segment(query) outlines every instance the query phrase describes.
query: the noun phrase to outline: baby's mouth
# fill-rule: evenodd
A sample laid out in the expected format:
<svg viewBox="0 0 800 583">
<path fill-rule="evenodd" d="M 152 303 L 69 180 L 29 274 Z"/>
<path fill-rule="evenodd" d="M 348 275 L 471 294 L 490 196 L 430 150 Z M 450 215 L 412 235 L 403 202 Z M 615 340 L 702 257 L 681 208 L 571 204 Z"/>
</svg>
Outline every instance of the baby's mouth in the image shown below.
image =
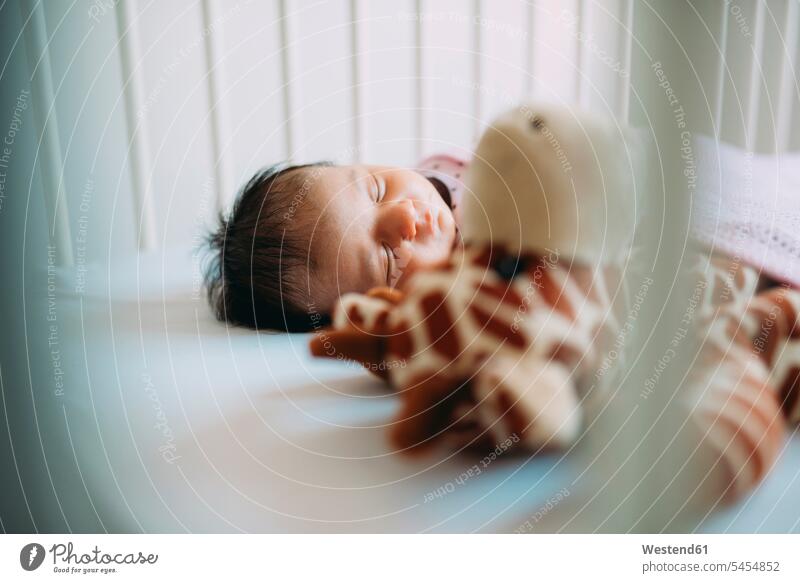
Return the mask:
<svg viewBox="0 0 800 583">
<path fill-rule="evenodd" d="M 441 229 L 441 214 L 436 208 L 426 207 L 417 216 L 417 220 L 416 227 L 417 235 L 431 236 Z"/>
</svg>

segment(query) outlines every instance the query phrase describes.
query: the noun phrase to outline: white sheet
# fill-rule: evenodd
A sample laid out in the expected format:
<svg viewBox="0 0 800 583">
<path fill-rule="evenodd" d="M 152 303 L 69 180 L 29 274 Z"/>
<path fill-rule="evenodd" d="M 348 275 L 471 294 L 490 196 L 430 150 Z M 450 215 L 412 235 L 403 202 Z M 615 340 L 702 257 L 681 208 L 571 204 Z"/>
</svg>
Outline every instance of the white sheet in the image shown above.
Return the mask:
<svg viewBox="0 0 800 583">
<path fill-rule="evenodd" d="M 65 360 L 85 368 L 89 382 L 73 384 L 66 395 L 64 415 L 70 430 L 72 454 L 80 465 L 83 484 L 104 527 L 110 530 L 181 531 L 329 532 L 513 531 L 543 509 L 560 488 L 571 488 L 570 507 L 574 508 L 582 494 L 571 483 L 579 469 L 571 456 L 503 456 L 473 477 L 458 479 L 480 459 L 463 454 L 411 459 L 390 452 L 383 430 L 398 403 L 382 384 L 354 365 L 308 358 L 307 335 L 263 334 L 228 328 L 214 321 L 199 288 L 196 262 L 188 251 L 165 254 L 143 255 L 108 270 L 89 270 L 84 293 L 75 293 L 73 276 L 61 280 L 65 307 L 81 339 L 71 344 Z M 705 530 L 797 530 L 800 458 L 800 444 L 796 439 L 786 451 L 785 459 L 756 496 L 726 513 L 718 513 L 700 527 Z"/>
</svg>

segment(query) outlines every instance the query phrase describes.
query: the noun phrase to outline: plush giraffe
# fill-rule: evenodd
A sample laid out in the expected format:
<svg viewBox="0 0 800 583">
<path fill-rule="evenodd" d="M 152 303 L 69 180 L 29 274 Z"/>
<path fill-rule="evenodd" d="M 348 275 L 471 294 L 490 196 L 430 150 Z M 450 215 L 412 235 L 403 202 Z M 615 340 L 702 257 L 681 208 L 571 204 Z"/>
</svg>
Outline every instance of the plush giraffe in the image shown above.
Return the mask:
<svg viewBox="0 0 800 583">
<path fill-rule="evenodd" d="M 358 361 L 385 378 L 399 391 L 403 407 L 390 432 L 398 448 L 419 451 L 442 437 L 458 446 L 492 447 L 514 435 L 528 448 L 561 448 L 573 442 L 582 427 L 579 402 L 602 358 L 600 347 L 614 332 L 616 322 L 606 286 L 613 276 L 618 287 L 618 275 L 608 268 L 602 273 L 590 268 L 563 265 L 557 255 L 511 254 L 498 246 L 488 252 L 469 248 L 455 253 L 446 267 L 416 276 L 403 292 L 379 287 L 366 295 L 348 294 L 342 297 L 334 314 L 333 329 L 312 338 L 311 349 L 316 356 L 341 356 Z"/>
</svg>

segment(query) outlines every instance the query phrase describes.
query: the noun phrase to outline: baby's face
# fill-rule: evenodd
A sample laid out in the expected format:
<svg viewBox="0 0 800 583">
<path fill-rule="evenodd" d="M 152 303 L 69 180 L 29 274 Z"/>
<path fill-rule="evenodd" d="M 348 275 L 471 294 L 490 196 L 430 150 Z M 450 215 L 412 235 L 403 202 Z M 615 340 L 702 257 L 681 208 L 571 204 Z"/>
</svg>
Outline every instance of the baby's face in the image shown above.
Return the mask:
<svg viewBox="0 0 800 583">
<path fill-rule="evenodd" d="M 375 286 L 396 286 L 417 269 L 436 266 L 446 261 L 456 243 L 457 231 L 452 211 L 429 180 L 413 170 L 389 167 L 356 165 L 321 168 L 308 189 L 311 204 L 306 207 L 316 214 L 316 220 L 311 220 L 310 252 L 315 255 L 317 267 L 310 275 L 311 300 L 323 310 L 329 310 L 338 296 L 348 292 L 364 292 Z"/>
</svg>

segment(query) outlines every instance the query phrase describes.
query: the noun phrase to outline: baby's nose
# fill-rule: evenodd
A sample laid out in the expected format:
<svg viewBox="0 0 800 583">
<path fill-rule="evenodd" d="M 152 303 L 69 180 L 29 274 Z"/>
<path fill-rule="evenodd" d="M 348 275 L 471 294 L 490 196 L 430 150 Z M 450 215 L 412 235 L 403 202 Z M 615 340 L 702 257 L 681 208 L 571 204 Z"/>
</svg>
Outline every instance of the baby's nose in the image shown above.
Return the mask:
<svg viewBox="0 0 800 583">
<path fill-rule="evenodd" d="M 417 234 L 417 229 L 418 215 L 412 200 L 405 200 L 388 204 L 383 215 L 382 225 L 383 235 L 394 244 L 398 244 L 403 240 L 414 240 Z"/>
<path fill-rule="evenodd" d="M 434 232 L 434 223 L 436 216 L 430 207 L 424 207 L 421 209 L 417 209 L 416 216 L 416 221 L 415 228 L 417 237 L 421 237 L 429 235 Z"/>
</svg>

